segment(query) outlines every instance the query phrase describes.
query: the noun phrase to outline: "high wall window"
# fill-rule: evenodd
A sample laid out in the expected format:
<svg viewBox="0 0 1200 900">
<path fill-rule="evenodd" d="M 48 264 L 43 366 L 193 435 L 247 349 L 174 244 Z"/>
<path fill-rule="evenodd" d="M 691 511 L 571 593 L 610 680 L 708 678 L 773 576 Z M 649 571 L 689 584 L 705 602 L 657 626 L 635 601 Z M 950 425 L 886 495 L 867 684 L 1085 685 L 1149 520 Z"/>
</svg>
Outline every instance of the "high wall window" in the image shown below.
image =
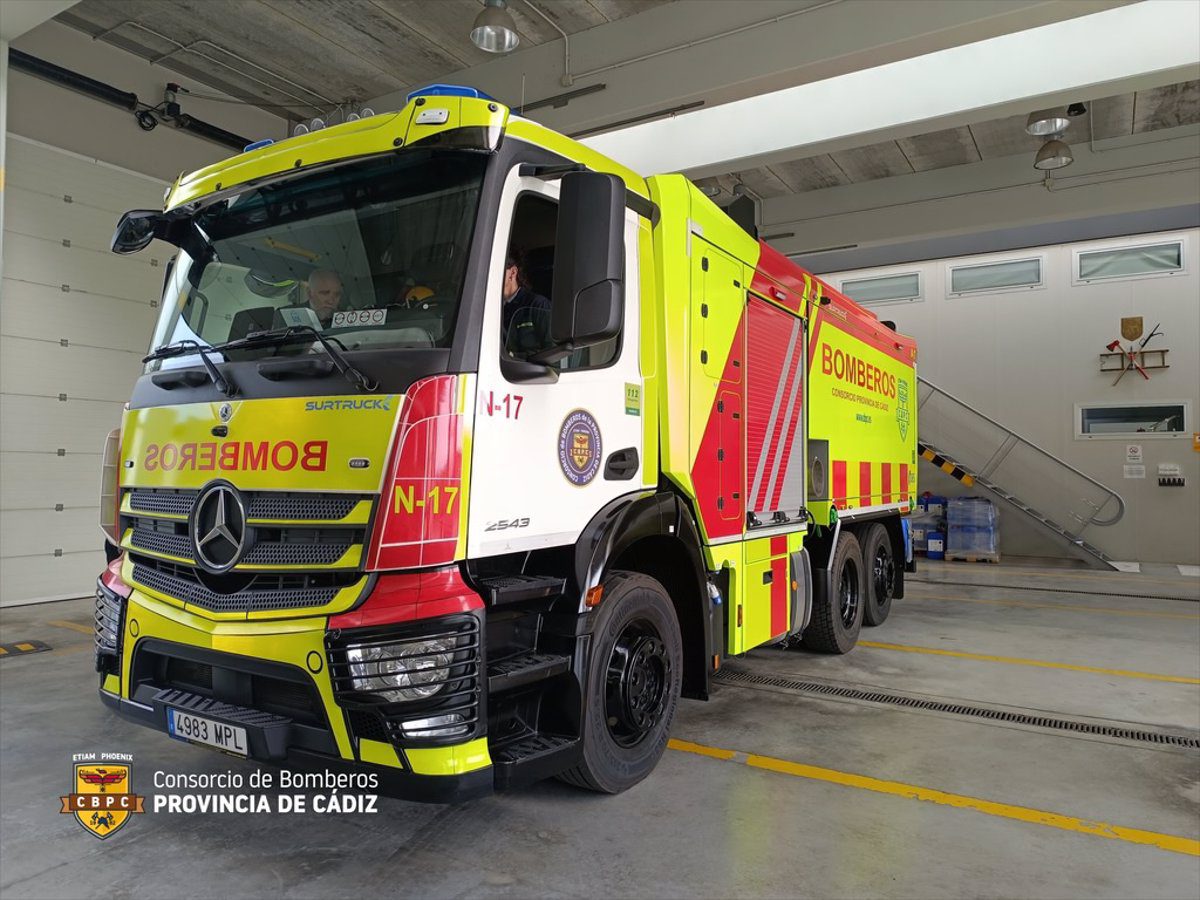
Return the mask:
<svg viewBox="0 0 1200 900">
<path fill-rule="evenodd" d="M 1188 426 L 1189 404 L 1185 402 L 1163 402 L 1138 404 L 1106 403 L 1082 404 L 1076 407 L 1076 437 L 1141 436 L 1183 434 Z"/>
<path fill-rule="evenodd" d="M 840 290 L 852 299 L 863 304 L 880 303 L 894 301 L 913 301 L 922 299 L 921 277 L 919 271 L 844 280 L 840 283 Z"/>
<path fill-rule="evenodd" d="M 1182 239 L 1173 241 L 1089 250 L 1075 250 L 1075 283 L 1181 273 L 1184 269 L 1184 252 Z"/>
<path fill-rule="evenodd" d="M 1043 262 L 1041 256 L 990 263 L 950 266 L 948 293 L 953 296 L 971 293 L 1035 288 L 1043 286 Z"/>
</svg>

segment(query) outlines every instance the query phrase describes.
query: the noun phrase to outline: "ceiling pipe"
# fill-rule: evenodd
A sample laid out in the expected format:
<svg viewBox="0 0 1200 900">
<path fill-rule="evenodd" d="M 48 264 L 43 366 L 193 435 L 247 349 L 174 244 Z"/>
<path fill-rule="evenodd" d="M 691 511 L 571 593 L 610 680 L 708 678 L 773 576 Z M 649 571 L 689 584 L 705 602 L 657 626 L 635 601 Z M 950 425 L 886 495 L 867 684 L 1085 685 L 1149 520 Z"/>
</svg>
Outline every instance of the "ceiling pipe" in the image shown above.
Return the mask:
<svg viewBox="0 0 1200 900">
<path fill-rule="evenodd" d="M 570 87 L 575 79 L 570 70 L 570 42 L 568 33 L 563 29 L 549 16 L 539 8 L 530 0 L 524 0 L 525 4 L 544 20 L 562 36 L 564 48 L 564 72 L 559 82 L 565 87 Z"/>
<path fill-rule="evenodd" d="M 200 39 L 188 45 L 133 20 L 126 20 L 90 36 L 94 40 L 99 40 L 123 28 L 135 28 L 175 46 L 175 50 L 149 58 L 148 62 L 153 65 L 161 65 L 162 61 L 179 52 L 188 52 L 234 73 L 261 86 L 294 99 L 300 104 L 320 113 L 325 112 L 324 108 L 307 99 L 253 75 L 237 67 L 193 48 L 202 45 L 207 45 L 236 60 L 251 66 L 276 80 L 302 91 L 332 107 L 336 106 L 336 101 L 264 67 L 206 39 Z"/>
<path fill-rule="evenodd" d="M 56 84 L 97 100 L 136 114 L 153 112 L 153 108 L 139 100 L 137 95 L 17 50 L 10 48 L 9 61 L 12 68 Z M 224 146 L 240 151 L 250 143 L 249 139 L 192 116 L 185 114 L 168 117 L 157 111 L 156 116 L 169 122 L 177 128 Z"/>
</svg>

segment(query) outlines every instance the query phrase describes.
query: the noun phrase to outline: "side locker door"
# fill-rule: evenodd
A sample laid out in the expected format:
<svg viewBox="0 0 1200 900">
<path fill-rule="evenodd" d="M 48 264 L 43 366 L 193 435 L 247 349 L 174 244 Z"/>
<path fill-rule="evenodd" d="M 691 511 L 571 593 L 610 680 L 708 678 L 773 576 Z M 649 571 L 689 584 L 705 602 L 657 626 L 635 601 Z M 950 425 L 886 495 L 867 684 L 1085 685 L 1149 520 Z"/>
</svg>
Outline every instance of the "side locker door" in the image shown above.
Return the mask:
<svg viewBox="0 0 1200 900">
<path fill-rule="evenodd" d="M 744 591 L 741 635 L 743 652 L 789 632 L 791 609 L 788 568 L 789 532 L 801 526 L 800 510 L 804 503 L 804 434 L 804 388 L 806 345 L 803 319 L 752 294 L 747 300 L 746 377 L 747 479 L 747 540 L 744 545 Z"/>
<path fill-rule="evenodd" d="M 745 493 L 744 436 L 744 295 L 741 264 L 693 234 L 691 255 L 692 305 L 691 365 L 692 379 L 691 401 L 693 480 L 706 537 L 710 541 L 740 537 L 744 528 Z"/>
<path fill-rule="evenodd" d="M 640 367 L 638 220 L 628 209 L 625 224 L 626 270 L 623 327 L 615 360 L 592 368 L 567 361 L 556 383 L 517 383 L 508 381 L 501 370 L 502 288 L 505 260 L 519 198 L 535 193 L 557 201 L 559 184 L 519 175 L 516 168 L 510 173 L 501 199 L 487 287 L 476 398 L 469 497 L 467 552 L 473 558 L 572 544 L 595 514 L 612 499 L 642 488 L 645 466 L 641 399 L 643 384 Z"/>
</svg>

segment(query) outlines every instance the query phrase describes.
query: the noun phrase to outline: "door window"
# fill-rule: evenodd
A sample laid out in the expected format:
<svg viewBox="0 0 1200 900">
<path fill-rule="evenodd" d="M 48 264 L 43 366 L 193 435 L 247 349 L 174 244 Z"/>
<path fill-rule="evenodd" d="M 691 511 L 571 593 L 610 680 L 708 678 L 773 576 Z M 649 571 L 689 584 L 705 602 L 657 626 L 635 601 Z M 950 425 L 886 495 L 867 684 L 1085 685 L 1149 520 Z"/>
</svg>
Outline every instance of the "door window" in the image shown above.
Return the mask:
<svg viewBox="0 0 1200 900">
<path fill-rule="evenodd" d="M 528 359 L 551 346 L 550 329 L 550 297 L 552 293 L 558 206 L 554 200 L 538 194 L 526 193 L 518 198 L 506 256 L 502 287 L 501 352 L 519 359 Z M 619 354 L 620 335 L 611 340 L 578 350 L 553 366 L 562 371 L 602 368 L 613 363 Z"/>
</svg>

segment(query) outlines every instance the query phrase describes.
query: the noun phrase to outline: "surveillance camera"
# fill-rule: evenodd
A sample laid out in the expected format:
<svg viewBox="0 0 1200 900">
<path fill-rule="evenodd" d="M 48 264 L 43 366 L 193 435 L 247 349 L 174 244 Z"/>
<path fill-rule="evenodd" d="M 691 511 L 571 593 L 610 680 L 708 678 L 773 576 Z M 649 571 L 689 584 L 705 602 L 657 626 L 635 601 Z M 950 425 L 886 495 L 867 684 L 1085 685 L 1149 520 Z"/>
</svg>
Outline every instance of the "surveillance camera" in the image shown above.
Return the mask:
<svg viewBox="0 0 1200 900">
<path fill-rule="evenodd" d="M 158 121 L 156 117 L 149 110 L 141 110 L 136 113 L 135 117 L 140 128 L 146 131 L 151 131 L 157 127 Z"/>
<path fill-rule="evenodd" d="M 1067 115 L 1070 117 L 1077 117 L 1087 113 L 1087 108 L 1085 104 L 1080 102 L 1076 102 L 1068 106 L 1067 111 Z"/>
</svg>

